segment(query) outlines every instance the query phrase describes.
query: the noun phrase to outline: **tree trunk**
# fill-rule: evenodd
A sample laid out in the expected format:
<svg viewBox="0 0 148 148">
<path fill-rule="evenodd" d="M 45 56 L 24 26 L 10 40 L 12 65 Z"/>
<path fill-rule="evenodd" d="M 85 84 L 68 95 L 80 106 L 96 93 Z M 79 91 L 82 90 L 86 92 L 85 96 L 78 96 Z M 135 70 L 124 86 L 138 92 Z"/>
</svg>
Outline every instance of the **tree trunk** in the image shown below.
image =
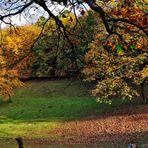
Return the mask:
<svg viewBox="0 0 148 148">
<path fill-rule="evenodd" d="M 141 92 L 142 98 L 144 103 L 147 104 L 148 102 L 148 96 L 147 95 L 148 93 L 146 90 L 146 96 L 145 94 L 145 87 L 146 89 L 147 90 L 148 89 L 148 85 L 147 87 L 148 81 L 147 82 L 148 78 L 147 76 L 142 83 L 141 86 Z"/>
</svg>

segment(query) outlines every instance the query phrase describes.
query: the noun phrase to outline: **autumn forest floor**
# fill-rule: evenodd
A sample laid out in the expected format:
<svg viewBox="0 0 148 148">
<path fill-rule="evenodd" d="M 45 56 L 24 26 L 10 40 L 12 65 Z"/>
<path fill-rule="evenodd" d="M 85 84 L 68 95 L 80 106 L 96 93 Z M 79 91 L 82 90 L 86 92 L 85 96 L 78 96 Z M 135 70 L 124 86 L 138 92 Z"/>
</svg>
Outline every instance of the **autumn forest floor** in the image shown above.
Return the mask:
<svg viewBox="0 0 148 148">
<path fill-rule="evenodd" d="M 122 101 L 119 99 L 114 99 L 112 105 L 102 104 L 98 104 L 94 98 L 88 95 L 88 90 L 91 85 L 77 80 L 60 79 L 58 80 L 34 80 L 26 82 L 22 88 L 16 90 L 11 103 L 3 103 L 0 99 L 0 148 L 17 148 L 15 138 L 19 136 L 23 138 L 25 148 L 37 148 L 60 147 L 83 147 L 127 147 L 128 143 L 132 142 L 137 144 L 141 147 L 147 146 L 148 136 L 148 106 L 144 104 L 141 104 L 136 101 Z"/>
</svg>

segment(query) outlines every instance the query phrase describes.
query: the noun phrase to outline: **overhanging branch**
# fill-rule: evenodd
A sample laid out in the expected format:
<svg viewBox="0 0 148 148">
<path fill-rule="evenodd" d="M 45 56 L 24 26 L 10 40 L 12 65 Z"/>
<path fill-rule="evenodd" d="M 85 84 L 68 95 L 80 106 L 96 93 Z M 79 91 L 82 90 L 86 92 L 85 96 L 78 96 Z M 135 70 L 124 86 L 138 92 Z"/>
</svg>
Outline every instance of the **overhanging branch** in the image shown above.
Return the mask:
<svg viewBox="0 0 148 148">
<path fill-rule="evenodd" d="M 75 49 L 74 45 L 70 39 L 67 33 L 67 31 L 61 20 L 52 13 L 48 8 L 45 2 L 46 1 L 41 1 L 41 2 L 37 0 L 35 2 L 40 6 L 48 13 L 51 18 L 53 18 L 56 23 L 56 24 L 59 28 L 59 32 L 60 31 L 63 36 L 64 34 L 64 36 L 70 44 L 71 46 L 72 51 L 74 60 L 75 62 L 75 67 L 78 71 L 79 70 L 77 62 L 76 54 L 75 53 Z M 61 29 L 62 27 L 62 31 Z"/>
<path fill-rule="evenodd" d="M 128 20 L 120 18 L 121 19 L 108 19 L 107 22 L 122 22 L 132 25 L 136 27 L 142 31 L 147 35 L 148 35 L 148 32 L 142 27 L 132 22 L 131 22 Z"/>
<path fill-rule="evenodd" d="M 12 16 L 14 16 L 21 13 L 27 8 L 33 4 L 33 1 L 30 2 L 25 5 L 20 9 L 17 11 L 16 12 L 7 14 L 2 16 L 1 14 L 0 16 L 0 20 L 3 21 L 5 17 L 6 18 Z"/>
</svg>

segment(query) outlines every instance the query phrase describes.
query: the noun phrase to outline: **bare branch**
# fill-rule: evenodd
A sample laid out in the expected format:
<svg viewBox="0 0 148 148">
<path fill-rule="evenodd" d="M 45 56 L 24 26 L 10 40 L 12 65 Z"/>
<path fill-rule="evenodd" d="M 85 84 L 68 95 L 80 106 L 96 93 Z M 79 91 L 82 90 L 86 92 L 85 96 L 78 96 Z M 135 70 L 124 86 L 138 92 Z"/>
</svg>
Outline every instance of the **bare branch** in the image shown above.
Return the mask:
<svg viewBox="0 0 148 148">
<path fill-rule="evenodd" d="M 25 7 L 23 7 L 19 10 L 13 13 L 10 13 L 2 16 L 1 14 L 0 16 L 0 20 L 3 21 L 5 20 L 3 19 L 11 16 L 14 16 L 21 13 L 27 8 L 34 3 L 33 2 L 33 1 L 32 1 L 27 4 L 23 6 Z"/>
</svg>

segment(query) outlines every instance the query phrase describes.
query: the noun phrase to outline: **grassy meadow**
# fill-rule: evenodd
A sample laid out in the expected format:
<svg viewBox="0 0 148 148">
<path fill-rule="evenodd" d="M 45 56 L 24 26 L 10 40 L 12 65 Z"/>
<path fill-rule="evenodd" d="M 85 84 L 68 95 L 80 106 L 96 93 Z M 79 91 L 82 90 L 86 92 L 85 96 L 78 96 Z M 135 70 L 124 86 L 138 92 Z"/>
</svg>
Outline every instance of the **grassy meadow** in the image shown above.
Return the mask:
<svg viewBox="0 0 148 148">
<path fill-rule="evenodd" d="M 0 139 L 6 143 L 7 139 L 14 139 L 20 136 L 27 139 L 40 139 L 49 138 L 55 140 L 61 138 L 52 131 L 61 126 L 64 122 L 81 120 L 82 119 L 104 113 L 105 112 L 111 112 L 117 108 L 124 103 L 120 100 L 114 100 L 111 105 L 103 104 L 98 104 L 94 98 L 88 94 L 89 87 L 90 87 L 88 83 L 85 83 L 78 80 L 73 80 L 61 79 L 59 80 L 37 80 L 25 82 L 25 85 L 21 88 L 16 90 L 14 95 L 12 97 L 12 103 L 4 103 L 0 100 Z M 4 142 L 0 142 L 1 146 Z"/>
</svg>

